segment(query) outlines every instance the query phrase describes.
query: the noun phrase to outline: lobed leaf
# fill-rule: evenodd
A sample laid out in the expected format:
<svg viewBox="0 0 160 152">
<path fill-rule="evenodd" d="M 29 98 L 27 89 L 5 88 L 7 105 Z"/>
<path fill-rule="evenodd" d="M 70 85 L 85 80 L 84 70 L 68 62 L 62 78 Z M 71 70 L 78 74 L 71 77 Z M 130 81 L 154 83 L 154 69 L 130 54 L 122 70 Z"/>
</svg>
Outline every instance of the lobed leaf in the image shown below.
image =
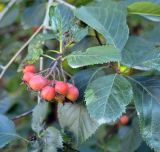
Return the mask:
<svg viewBox="0 0 160 152">
<path fill-rule="evenodd" d="M 136 77 L 132 78 L 129 78 L 132 82 L 134 94 L 134 99 L 137 112 L 139 118 L 139 122 L 141 130 L 142 135 L 144 140 L 148 143 L 151 148 L 155 148 L 153 149 L 158 152 L 160 151 L 160 116 L 159 118 L 160 112 L 159 110 L 160 106 L 160 98 L 159 94 L 160 88 L 160 80 L 156 78 L 144 77 Z"/>
<path fill-rule="evenodd" d="M 60 130 L 55 129 L 57 128 L 52 127 L 48 127 L 43 133 L 43 135 L 42 139 L 44 142 L 43 152 L 57 152 L 57 148 L 62 148 L 63 146 L 63 140 L 61 135 L 59 131 Z"/>
<path fill-rule="evenodd" d="M 91 82 L 88 86 L 85 92 L 85 99 L 88 111 L 91 117 L 101 124 L 106 123 L 106 122 L 109 123 L 114 121 L 120 117 L 125 110 L 127 105 L 131 102 L 133 94 L 131 84 L 122 76 L 120 76 L 116 74 L 112 74 L 110 75 L 101 77 Z"/>
<path fill-rule="evenodd" d="M 122 50 L 125 45 L 125 44 L 127 41 L 129 32 L 128 27 L 126 23 L 126 16 L 127 14 L 125 8 L 120 5 L 119 4 L 119 3 L 109 0 L 104 0 L 106 1 L 101 1 L 96 3 L 92 3 L 86 6 L 83 6 L 75 10 L 75 14 L 77 18 L 78 18 L 93 28 L 104 36 L 108 42 L 110 44 L 115 45 L 113 46 L 119 49 Z"/>
<path fill-rule="evenodd" d="M 127 44 L 122 52 L 122 60 L 121 62 L 126 65 L 133 68 L 138 69 L 145 70 L 149 70 L 153 69 L 156 70 L 160 70 L 160 48 L 156 46 L 154 42 L 150 42 L 140 37 L 133 37 L 133 36 L 128 40 Z"/>
<path fill-rule="evenodd" d="M 39 134 L 44 128 L 44 121 L 46 116 L 48 112 L 48 103 L 44 102 L 40 102 L 33 110 L 32 117 L 32 125 L 31 123 L 32 128 L 35 132 Z"/>
<path fill-rule="evenodd" d="M 30 63 L 34 63 L 39 60 L 40 57 L 43 53 L 43 46 L 45 42 L 45 40 L 55 38 L 52 34 L 40 34 L 38 35 L 33 39 L 29 45 L 28 49 L 28 53 L 25 60 Z"/>
<path fill-rule="evenodd" d="M 58 114 L 59 122 L 62 128 L 66 128 L 75 135 L 76 144 L 77 143 L 81 143 L 85 141 L 87 139 L 95 132 L 99 125 L 95 121 L 91 119 L 88 113 L 86 108 L 82 105 L 69 103 L 65 103 L 65 105 L 61 104 L 58 105 Z"/>
<path fill-rule="evenodd" d="M 100 46 L 88 48 L 85 52 L 77 51 L 74 52 L 67 56 L 67 59 L 70 66 L 74 68 L 82 67 L 84 66 L 96 64 L 101 64 L 113 61 L 119 61 L 121 60 L 121 56 L 120 51 L 111 45 L 106 45 L 104 46 Z"/>
</svg>

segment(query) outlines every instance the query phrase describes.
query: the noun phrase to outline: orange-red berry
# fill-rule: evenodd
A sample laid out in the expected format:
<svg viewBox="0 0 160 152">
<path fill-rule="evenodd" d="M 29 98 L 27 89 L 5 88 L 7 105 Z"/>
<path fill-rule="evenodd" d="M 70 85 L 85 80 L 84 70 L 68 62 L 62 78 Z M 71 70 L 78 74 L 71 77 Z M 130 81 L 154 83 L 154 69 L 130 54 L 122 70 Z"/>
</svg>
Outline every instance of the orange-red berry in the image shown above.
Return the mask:
<svg viewBox="0 0 160 152">
<path fill-rule="evenodd" d="M 129 121 L 129 117 L 126 115 L 124 115 L 120 117 L 119 122 L 121 125 L 127 125 Z"/>
<path fill-rule="evenodd" d="M 26 83 L 29 83 L 30 79 L 34 76 L 34 73 L 29 72 L 25 72 L 27 73 L 24 73 L 22 80 Z"/>
<path fill-rule="evenodd" d="M 65 82 L 61 81 L 56 81 L 55 87 L 55 91 L 58 93 L 64 95 L 65 97 L 68 91 L 68 86 Z"/>
<path fill-rule="evenodd" d="M 52 101 L 54 99 L 55 95 L 55 88 L 50 86 L 48 86 L 44 87 L 41 91 L 41 95 L 42 99 L 46 100 L 47 101 Z"/>
<path fill-rule="evenodd" d="M 36 67 L 32 64 L 28 64 L 30 65 L 26 65 L 23 70 L 23 73 L 29 72 L 34 73 L 36 72 Z"/>
<path fill-rule="evenodd" d="M 66 96 L 66 98 L 73 102 L 77 100 L 79 96 L 79 92 L 78 88 L 77 88 L 73 85 L 69 83 L 67 83 L 68 85 L 68 92 Z"/>
<path fill-rule="evenodd" d="M 34 90 L 35 91 L 39 91 L 43 89 L 41 88 L 43 88 L 48 84 L 48 80 L 43 77 L 44 76 L 38 75 L 33 76 L 30 80 L 29 83 L 30 88 Z"/>
</svg>

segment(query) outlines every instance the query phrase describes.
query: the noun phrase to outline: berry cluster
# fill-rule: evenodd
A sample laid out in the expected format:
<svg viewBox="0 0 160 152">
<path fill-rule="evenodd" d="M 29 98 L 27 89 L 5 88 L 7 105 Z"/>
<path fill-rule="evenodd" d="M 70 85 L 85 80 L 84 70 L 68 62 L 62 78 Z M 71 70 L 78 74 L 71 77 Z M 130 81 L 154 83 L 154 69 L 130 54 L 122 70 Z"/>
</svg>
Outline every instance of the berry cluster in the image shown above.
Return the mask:
<svg viewBox="0 0 160 152">
<path fill-rule="evenodd" d="M 23 70 L 23 78 L 22 78 L 24 83 L 28 85 L 32 90 L 36 91 L 40 91 L 40 94 L 41 98 L 47 101 L 50 101 L 55 100 L 59 102 L 63 102 L 65 99 L 66 98 L 72 102 L 76 101 L 79 95 L 79 90 L 72 84 L 61 81 L 55 80 L 50 80 L 41 75 L 36 73 L 36 69 L 34 65 L 30 64 L 31 65 L 26 65 Z"/>
</svg>

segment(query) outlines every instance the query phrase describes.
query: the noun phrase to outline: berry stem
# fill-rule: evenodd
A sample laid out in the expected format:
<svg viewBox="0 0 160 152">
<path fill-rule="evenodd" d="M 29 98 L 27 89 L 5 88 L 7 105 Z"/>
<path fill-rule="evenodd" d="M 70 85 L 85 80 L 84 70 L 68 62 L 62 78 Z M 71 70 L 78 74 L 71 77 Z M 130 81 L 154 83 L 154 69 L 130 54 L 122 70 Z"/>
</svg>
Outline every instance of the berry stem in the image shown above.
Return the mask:
<svg viewBox="0 0 160 152">
<path fill-rule="evenodd" d="M 58 57 L 55 61 L 49 72 L 46 76 L 47 79 L 52 73 L 53 72 L 54 72 L 56 68 L 59 63 L 59 60 L 63 57 L 61 55 L 59 56 Z"/>
<path fill-rule="evenodd" d="M 41 55 L 44 57 L 46 57 L 50 59 L 55 61 L 56 59 L 48 55 L 44 54 Z"/>
</svg>

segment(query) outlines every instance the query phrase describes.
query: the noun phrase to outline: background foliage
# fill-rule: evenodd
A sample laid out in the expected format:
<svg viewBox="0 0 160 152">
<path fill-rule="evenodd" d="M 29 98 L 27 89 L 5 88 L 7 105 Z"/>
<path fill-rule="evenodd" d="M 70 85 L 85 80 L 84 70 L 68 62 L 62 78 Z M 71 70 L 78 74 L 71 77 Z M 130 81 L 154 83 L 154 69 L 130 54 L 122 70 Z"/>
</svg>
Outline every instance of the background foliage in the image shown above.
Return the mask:
<svg viewBox="0 0 160 152">
<path fill-rule="evenodd" d="M 5 152 L 11 152 L 16 150 L 18 152 L 54 152 L 58 151 L 63 152 L 70 152 L 74 151 L 87 152 L 150 152 L 154 151 L 160 152 L 160 98 L 159 94 L 160 84 L 160 22 L 160 0 L 67 0 L 65 4 L 58 0 L 48 10 L 48 0 L 18 0 L 7 10 L 2 19 L 1 14 L 11 1 L 7 0 L 0 0 L 0 70 L 3 77 L 0 80 L 0 151 Z M 43 101 L 37 104 L 37 94 L 31 91 L 21 84 L 22 73 L 21 72 L 24 62 L 33 63 L 39 68 L 39 61 L 42 56 L 45 58 L 44 63 L 44 69 L 49 67 L 51 61 L 56 55 L 55 51 L 60 50 L 59 44 L 64 43 L 63 61 L 62 64 L 63 69 L 72 76 L 80 92 L 80 95 L 76 103 L 48 103 Z M 130 122 L 126 125 L 119 125 L 118 120 L 124 114 L 128 115 Z M 7 68 L 7 64 L 21 46 L 25 46 L 12 63 Z M 27 40 L 31 37 L 33 40 L 26 44 Z M 46 29 L 42 33 L 42 23 Z M 8 69 L 3 75 L 4 68 Z M 47 11 L 48 20 L 45 20 Z M 68 76 L 67 81 L 72 81 Z"/>
</svg>

